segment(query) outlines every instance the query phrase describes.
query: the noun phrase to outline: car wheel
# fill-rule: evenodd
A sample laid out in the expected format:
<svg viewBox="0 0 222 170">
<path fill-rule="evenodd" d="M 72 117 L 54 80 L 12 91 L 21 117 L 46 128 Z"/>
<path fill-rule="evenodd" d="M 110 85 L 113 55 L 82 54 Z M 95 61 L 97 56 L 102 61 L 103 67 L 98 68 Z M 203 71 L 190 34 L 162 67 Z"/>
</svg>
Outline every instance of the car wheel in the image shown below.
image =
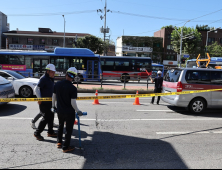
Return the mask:
<svg viewBox="0 0 222 170">
<path fill-rule="evenodd" d="M 19 95 L 23 98 L 30 98 L 33 94 L 33 92 L 31 88 L 27 86 L 22 86 L 24 87 L 21 87 L 19 91 Z"/>
<path fill-rule="evenodd" d="M 192 100 L 189 106 L 189 110 L 193 113 L 203 113 L 206 109 L 206 103 L 203 99 L 199 98 L 195 98 L 197 99 Z"/>
</svg>

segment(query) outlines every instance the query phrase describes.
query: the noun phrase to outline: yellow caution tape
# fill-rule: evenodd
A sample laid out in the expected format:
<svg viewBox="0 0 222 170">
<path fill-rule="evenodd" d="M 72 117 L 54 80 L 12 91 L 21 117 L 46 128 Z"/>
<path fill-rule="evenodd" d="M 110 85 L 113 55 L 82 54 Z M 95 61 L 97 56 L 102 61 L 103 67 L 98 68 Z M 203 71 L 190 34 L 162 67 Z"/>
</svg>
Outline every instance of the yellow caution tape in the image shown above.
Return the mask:
<svg viewBox="0 0 222 170">
<path fill-rule="evenodd" d="M 86 97 L 78 97 L 77 100 L 87 100 L 104 99 L 119 99 L 128 98 L 145 97 L 163 96 L 179 95 L 186 94 L 202 93 L 204 92 L 221 91 L 222 91 L 222 89 L 214 89 L 210 90 L 206 90 L 188 91 L 180 92 L 162 93 L 155 93 L 147 94 L 129 95 L 120 95 L 110 96 Z M 52 101 L 52 98 L 0 98 L 0 102 L 23 102 L 40 101 Z"/>
</svg>

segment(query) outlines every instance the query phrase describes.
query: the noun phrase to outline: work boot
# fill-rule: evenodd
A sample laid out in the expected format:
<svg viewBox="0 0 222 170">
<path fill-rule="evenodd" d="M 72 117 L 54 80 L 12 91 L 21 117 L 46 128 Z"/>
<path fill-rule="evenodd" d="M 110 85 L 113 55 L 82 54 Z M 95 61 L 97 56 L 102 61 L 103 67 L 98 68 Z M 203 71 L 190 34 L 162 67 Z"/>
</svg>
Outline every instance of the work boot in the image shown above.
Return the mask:
<svg viewBox="0 0 222 170">
<path fill-rule="evenodd" d="M 75 150 L 75 147 L 69 146 L 71 147 L 66 148 L 68 149 L 63 149 L 63 153 L 66 153 L 71 152 Z"/>
<path fill-rule="evenodd" d="M 34 138 L 35 136 L 37 140 L 42 141 L 45 139 L 40 135 L 35 135 L 34 133 Z"/>
<path fill-rule="evenodd" d="M 55 133 L 51 134 L 47 133 L 47 136 L 50 137 L 57 137 L 57 133 L 53 132 Z"/>
<path fill-rule="evenodd" d="M 57 143 L 57 147 L 58 149 L 62 148 L 62 143 Z"/>
</svg>

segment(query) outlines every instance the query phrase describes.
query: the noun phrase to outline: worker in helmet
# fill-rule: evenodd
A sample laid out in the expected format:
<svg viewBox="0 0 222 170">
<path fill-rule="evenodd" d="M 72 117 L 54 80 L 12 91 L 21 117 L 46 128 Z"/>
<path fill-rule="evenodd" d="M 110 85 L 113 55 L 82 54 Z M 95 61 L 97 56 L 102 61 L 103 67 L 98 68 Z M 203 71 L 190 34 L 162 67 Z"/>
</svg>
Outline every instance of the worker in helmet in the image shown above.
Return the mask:
<svg viewBox="0 0 222 170">
<path fill-rule="evenodd" d="M 57 148 L 62 148 L 64 153 L 71 152 L 76 148 L 74 146 L 70 146 L 71 137 L 75 120 L 75 113 L 77 112 L 78 116 L 82 116 L 82 112 L 78 109 L 76 102 L 77 96 L 77 89 L 72 83 L 73 79 L 77 76 L 77 69 L 74 67 L 70 67 L 66 73 L 66 79 L 58 82 L 55 85 L 52 100 L 52 112 L 53 110 L 57 110 L 59 122 L 58 134 L 57 141 Z M 65 121 L 66 123 L 66 132 L 64 144 L 63 141 L 62 142 L 64 125 Z M 57 107 L 56 109 L 55 102 L 57 99 Z"/>
<path fill-rule="evenodd" d="M 154 79 L 153 79 L 150 77 L 152 83 L 155 83 L 155 86 L 154 93 L 161 93 L 162 91 L 163 80 L 162 73 L 163 72 L 159 71 L 157 73 L 158 76 Z M 157 102 L 157 106 L 158 104 L 159 106 L 160 96 L 158 96 Z M 155 99 L 155 95 L 152 99 L 151 104 L 153 104 Z"/>
<path fill-rule="evenodd" d="M 34 137 L 35 136 L 37 140 L 41 141 L 45 139 L 41 136 L 41 134 L 44 130 L 46 125 L 48 124 L 48 132 L 47 136 L 50 137 L 57 137 L 57 134 L 54 132 L 53 127 L 54 117 L 54 113 L 51 112 L 51 108 L 52 102 L 50 101 L 40 101 L 38 102 L 40 110 L 40 111 L 43 117 L 38 126 L 38 127 L 34 133 Z M 56 70 L 54 65 L 52 64 L 48 64 L 46 67 L 46 71 L 44 75 L 40 78 L 39 82 L 35 89 L 36 95 L 39 98 L 47 98 L 52 97 L 54 86 L 54 78 Z"/>
</svg>

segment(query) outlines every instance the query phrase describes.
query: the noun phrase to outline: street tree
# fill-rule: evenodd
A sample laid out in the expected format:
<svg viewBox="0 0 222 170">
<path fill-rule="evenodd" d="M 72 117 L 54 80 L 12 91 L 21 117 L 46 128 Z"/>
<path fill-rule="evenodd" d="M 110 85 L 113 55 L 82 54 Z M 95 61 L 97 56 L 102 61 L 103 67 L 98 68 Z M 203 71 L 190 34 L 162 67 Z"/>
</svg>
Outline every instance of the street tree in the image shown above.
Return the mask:
<svg viewBox="0 0 222 170">
<path fill-rule="evenodd" d="M 92 35 L 87 35 L 89 36 L 85 36 L 84 38 L 78 38 L 77 41 L 77 48 L 87 48 L 94 52 L 96 54 L 101 54 L 103 53 L 106 46 L 106 42 L 105 44 L 104 41 L 102 39 Z"/>
<path fill-rule="evenodd" d="M 222 57 L 222 46 L 217 43 L 219 42 L 216 42 L 211 45 L 207 46 L 207 51 L 210 55 L 212 57 Z"/>
<path fill-rule="evenodd" d="M 183 27 L 183 34 L 183 38 L 188 37 L 185 39 L 183 39 L 182 46 L 182 54 L 188 54 L 196 56 L 200 53 L 203 53 L 204 47 L 202 48 L 200 44 L 201 44 L 202 40 L 201 39 L 202 36 L 200 32 L 196 29 L 188 27 Z M 171 34 L 171 42 L 173 50 L 179 54 L 180 54 L 180 48 L 181 36 L 180 38 L 181 30 L 182 28 L 175 28 Z M 191 36 L 188 36 L 189 35 Z"/>
</svg>

